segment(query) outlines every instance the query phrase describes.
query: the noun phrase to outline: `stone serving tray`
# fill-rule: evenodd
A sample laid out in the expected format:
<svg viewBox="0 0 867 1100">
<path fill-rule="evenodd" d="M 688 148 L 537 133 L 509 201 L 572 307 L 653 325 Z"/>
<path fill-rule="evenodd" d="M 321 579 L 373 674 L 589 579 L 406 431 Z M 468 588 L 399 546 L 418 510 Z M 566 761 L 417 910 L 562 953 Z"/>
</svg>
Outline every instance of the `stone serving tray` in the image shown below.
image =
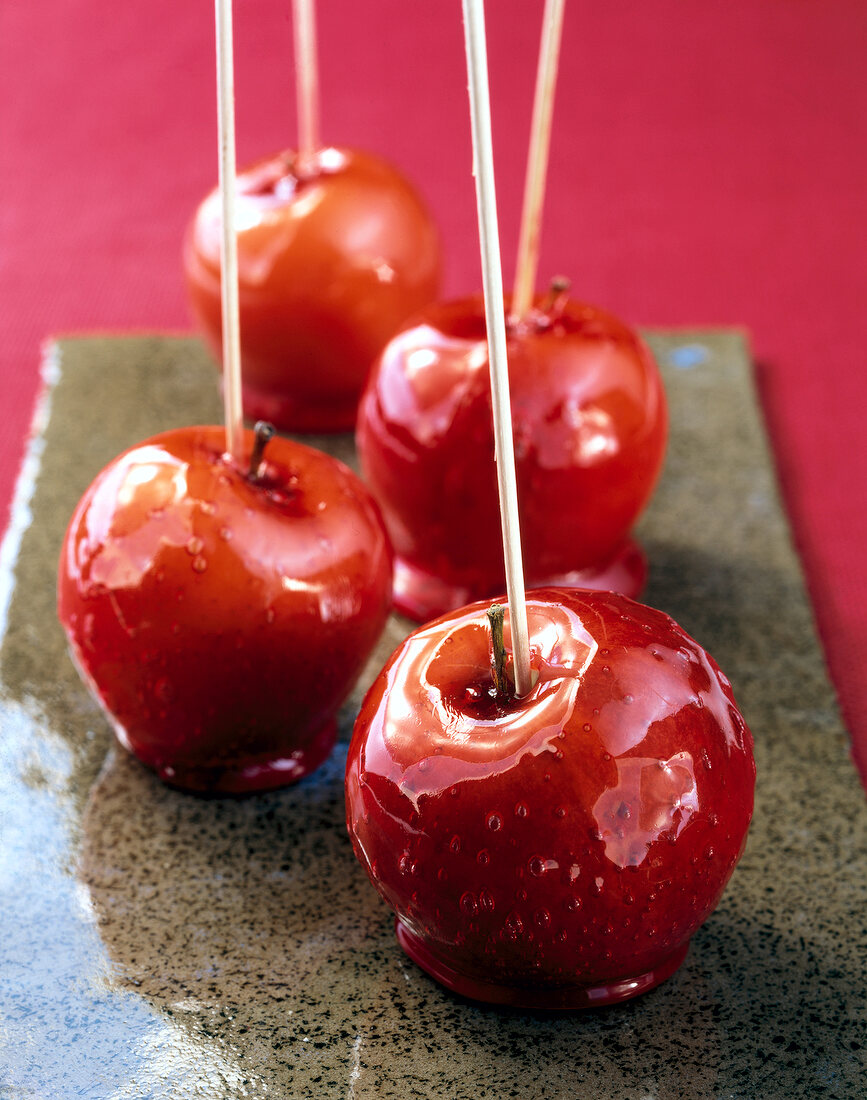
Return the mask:
<svg viewBox="0 0 867 1100">
<path fill-rule="evenodd" d="M 476 1100 L 528 1097 L 622 1100 L 859 1097 L 867 1096 L 867 805 L 851 761 L 779 498 L 754 394 L 745 341 L 735 332 L 649 333 L 665 377 L 673 416 L 665 477 L 639 531 L 653 566 L 645 601 L 670 613 L 717 658 L 755 735 L 758 776 L 755 817 L 747 850 L 716 913 L 698 933 L 682 968 L 658 990 L 625 1005 L 582 1013 L 530 1013 L 482 1007 L 447 993 L 404 957 L 394 939 L 391 916 L 354 860 L 344 826 L 342 777 L 346 744 L 362 688 L 408 627 L 394 618 L 364 680 L 342 712 L 341 741 L 328 764 L 293 789 L 245 799 L 204 800 L 167 789 L 119 748 L 72 668 L 55 614 L 55 570 L 62 533 L 77 499 L 98 470 L 121 450 L 160 429 L 221 419 L 213 368 L 192 339 L 157 337 L 67 339 L 47 348 L 47 386 L 0 560 L 0 1094 L 3 1100 L 281 1097 Z M 350 438 L 329 445 L 351 461 Z"/>
</svg>

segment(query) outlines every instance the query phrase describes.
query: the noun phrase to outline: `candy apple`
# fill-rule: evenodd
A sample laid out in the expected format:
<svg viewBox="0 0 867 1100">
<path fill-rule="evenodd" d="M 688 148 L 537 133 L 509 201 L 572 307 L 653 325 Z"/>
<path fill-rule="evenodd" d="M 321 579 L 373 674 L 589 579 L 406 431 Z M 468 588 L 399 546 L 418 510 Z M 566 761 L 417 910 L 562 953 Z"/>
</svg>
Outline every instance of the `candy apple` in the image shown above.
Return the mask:
<svg viewBox="0 0 867 1100">
<path fill-rule="evenodd" d="M 349 749 L 346 788 L 348 827 L 356 853 L 382 897 L 395 909 L 398 940 L 412 959 L 449 988 L 468 997 L 532 1008 L 571 1008 L 615 1002 L 652 988 L 675 970 L 686 954 L 690 938 L 716 905 L 744 846 L 752 811 L 755 771 L 750 733 L 736 707 L 729 683 L 707 653 L 667 616 L 614 593 L 542 588 L 529 594 L 527 604 L 535 685 L 523 700 L 498 692 L 492 683 L 486 603 L 464 607 L 414 632 L 396 651 L 364 700 Z"/>
<path fill-rule="evenodd" d="M 667 434 L 667 409 L 660 375 L 648 350 L 636 333 L 602 309 L 568 300 L 566 286 L 558 284 L 523 320 L 509 324 L 508 351 L 524 561 L 528 584 L 560 584 L 613 589 L 637 596 L 647 574 L 643 554 L 629 538 L 630 527 L 649 498 L 661 468 Z M 504 588 L 503 551 L 498 539 L 490 537 L 499 525 L 485 319 L 481 297 L 431 306 L 387 345 L 371 375 L 359 408 L 357 440 L 363 472 L 380 504 L 395 551 L 395 606 L 420 622 L 466 602 L 495 594 Z"/>
<path fill-rule="evenodd" d="M 301 431 L 347 430 L 354 424 L 358 400 L 373 361 L 397 328 L 436 296 L 440 275 L 439 235 L 423 203 L 408 182 L 390 165 L 369 153 L 325 147 L 301 164 L 292 151 L 267 158 L 239 173 L 237 183 L 238 263 L 244 410 L 249 417 L 269 420 L 279 428 Z M 219 192 L 215 190 L 202 201 L 186 233 L 183 264 L 194 316 L 218 358 L 221 354 L 220 242 L 222 218 Z"/>
<path fill-rule="evenodd" d="M 220 427 L 195 427 L 165 432 L 123 453 L 98 475 L 76 508 L 65 537 L 60 558 L 58 611 L 80 672 L 107 713 L 121 742 L 168 783 L 196 791 L 241 792 L 292 783 L 316 767 L 329 753 L 335 737 L 334 715 L 377 639 L 388 613 L 391 576 L 390 550 L 376 505 L 352 471 L 328 456 L 285 439 L 274 438 L 261 458 L 263 435 L 252 449 L 250 470 L 241 470 L 224 454 L 225 432 Z"/>
</svg>

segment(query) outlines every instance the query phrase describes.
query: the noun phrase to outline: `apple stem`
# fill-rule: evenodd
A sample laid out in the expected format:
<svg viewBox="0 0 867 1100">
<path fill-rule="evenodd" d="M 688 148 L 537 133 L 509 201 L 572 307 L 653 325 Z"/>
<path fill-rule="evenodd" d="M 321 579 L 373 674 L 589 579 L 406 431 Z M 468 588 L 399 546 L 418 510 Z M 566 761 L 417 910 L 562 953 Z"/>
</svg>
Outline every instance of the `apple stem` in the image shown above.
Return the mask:
<svg viewBox="0 0 867 1100">
<path fill-rule="evenodd" d="M 519 322 L 532 307 L 539 257 L 542 209 L 544 202 L 549 153 L 554 97 L 558 68 L 565 0 L 546 0 L 537 71 L 530 142 L 526 172 L 515 281 L 512 302 L 512 317 Z"/>
<path fill-rule="evenodd" d="M 276 432 L 272 424 L 259 420 L 254 427 L 254 441 L 248 468 L 248 477 L 255 481 L 260 480 L 264 471 L 264 454 L 266 446 Z"/>
<path fill-rule="evenodd" d="M 503 700 L 511 699 L 511 691 L 506 672 L 506 654 L 503 636 L 505 609 L 501 604 L 495 603 L 488 609 L 487 614 L 491 630 L 492 644 L 492 650 L 491 663 L 493 680 L 497 696 Z"/>
<path fill-rule="evenodd" d="M 549 320 L 556 320 L 563 312 L 567 303 L 571 284 L 570 280 L 563 276 L 555 276 L 550 283 L 548 293 L 542 307 L 542 311 Z"/>
<path fill-rule="evenodd" d="M 505 315 L 495 189 L 483 0 L 463 0 L 463 8 L 476 191 L 491 382 L 495 447 L 508 602 L 510 610 L 515 689 L 518 698 L 527 695 L 532 688 L 529 639 L 521 547 L 507 354 Z"/>
<path fill-rule="evenodd" d="M 240 468 L 243 462 L 243 411 L 242 402 L 237 244 L 235 208 L 236 172 L 232 22 L 231 0 L 216 0 L 219 169 L 222 227 L 221 252 L 221 283 L 224 417 L 226 429 L 226 449 L 234 463 Z"/>
<path fill-rule="evenodd" d="M 315 155 L 319 148 L 319 87 L 314 0 L 293 0 L 294 53 L 295 57 L 297 110 L 298 114 L 298 172 L 304 174 L 312 170 Z"/>
</svg>

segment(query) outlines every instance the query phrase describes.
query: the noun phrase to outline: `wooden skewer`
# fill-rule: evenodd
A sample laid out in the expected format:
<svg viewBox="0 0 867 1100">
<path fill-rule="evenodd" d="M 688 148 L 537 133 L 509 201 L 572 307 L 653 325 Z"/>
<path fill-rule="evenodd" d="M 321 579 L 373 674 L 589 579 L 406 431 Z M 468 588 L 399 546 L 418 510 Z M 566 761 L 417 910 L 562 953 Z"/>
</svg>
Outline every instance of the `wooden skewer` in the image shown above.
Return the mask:
<svg viewBox="0 0 867 1100">
<path fill-rule="evenodd" d="M 237 467 L 243 469 L 243 417 L 241 383 L 241 369 L 236 218 L 235 214 L 236 172 L 232 22 L 231 0 L 216 0 L 219 168 L 222 226 L 221 281 L 223 359 L 223 394 L 227 452 Z"/>
<path fill-rule="evenodd" d="M 302 171 L 312 166 L 313 159 L 320 146 L 319 127 L 319 89 L 314 0 L 293 0 L 293 17 L 298 123 L 298 162 Z"/>
<path fill-rule="evenodd" d="M 546 0 L 536 81 L 530 143 L 526 172 L 516 272 L 512 303 L 512 317 L 518 321 L 527 314 L 532 306 L 538 266 L 542 214 L 548 165 L 554 97 L 558 68 L 565 0 Z"/>
<path fill-rule="evenodd" d="M 483 0 L 463 0 L 464 25 L 469 87 L 475 177 L 493 405 L 494 431 L 508 603 L 510 614 L 515 694 L 523 698 L 531 689 L 530 654 L 518 511 L 517 490 L 508 373 L 503 285 L 496 206 Z"/>
</svg>

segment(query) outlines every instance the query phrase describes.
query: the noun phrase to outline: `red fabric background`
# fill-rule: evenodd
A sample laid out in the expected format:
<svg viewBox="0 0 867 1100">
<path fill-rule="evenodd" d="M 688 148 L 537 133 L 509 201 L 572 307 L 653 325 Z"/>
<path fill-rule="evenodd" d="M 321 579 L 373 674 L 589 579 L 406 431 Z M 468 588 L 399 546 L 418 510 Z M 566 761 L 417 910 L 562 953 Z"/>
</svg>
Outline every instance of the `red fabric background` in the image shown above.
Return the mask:
<svg viewBox="0 0 867 1100">
<path fill-rule="evenodd" d="M 740 325 L 750 330 L 779 471 L 830 664 L 863 773 L 867 775 L 867 586 L 862 569 L 867 544 L 864 344 L 867 337 L 867 78 L 867 6 L 860 0 L 733 0 L 725 4 L 688 4 L 680 0 L 572 0 L 567 9 L 541 273 L 568 273 L 579 293 L 642 325 Z M 189 325 L 179 272 L 179 243 L 185 219 L 216 176 L 213 14 L 211 0 L 87 1 L 49 5 L 10 0 L 0 8 L 0 525 L 8 506 L 36 391 L 39 341 L 48 334 L 81 330 L 182 329 Z M 459 1 L 321 0 L 319 18 L 325 139 L 372 148 L 399 162 L 425 193 L 441 225 L 448 253 L 447 293 L 477 289 L 479 277 Z M 488 0 L 488 19 L 501 226 L 507 279 L 512 271 L 542 0 Z M 295 133 L 289 0 L 235 0 L 239 155 L 242 162 L 292 143 Z"/>
</svg>

